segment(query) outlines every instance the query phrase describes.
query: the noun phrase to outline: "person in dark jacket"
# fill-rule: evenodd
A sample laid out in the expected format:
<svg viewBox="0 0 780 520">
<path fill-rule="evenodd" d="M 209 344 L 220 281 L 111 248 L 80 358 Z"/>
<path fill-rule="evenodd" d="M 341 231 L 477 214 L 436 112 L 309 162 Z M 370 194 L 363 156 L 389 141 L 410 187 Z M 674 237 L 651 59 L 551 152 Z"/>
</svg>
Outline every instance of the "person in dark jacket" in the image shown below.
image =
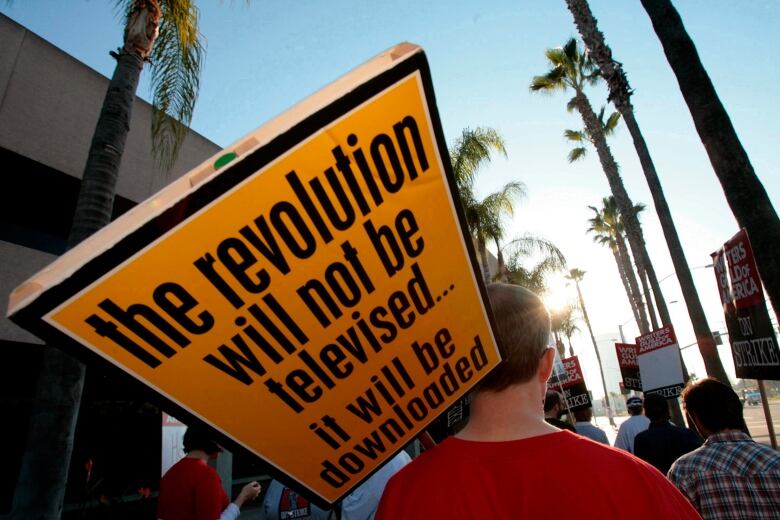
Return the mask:
<svg viewBox="0 0 780 520">
<path fill-rule="evenodd" d="M 576 433 L 576 430 L 573 425 L 560 419 L 561 416 L 565 411 L 563 399 L 560 393 L 552 389 L 548 389 L 544 401 L 544 407 L 545 421 L 549 424 L 561 429 L 566 429 Z"/>
<path fill-rule="evenodd" d="M 698 435 L 691 430 L 679 427 L 670 422 L 670 418 L 667 399 L 657 394 L 652 394 L 645 397 L 643 405 L 645 414 L 650 421 L 648 429 L 637 434 L 634 440 L 634 454 L 652 465 L 666 475 L 674 461 L 681 456 L 701 446 L 702 442 Z"/>
</svg>

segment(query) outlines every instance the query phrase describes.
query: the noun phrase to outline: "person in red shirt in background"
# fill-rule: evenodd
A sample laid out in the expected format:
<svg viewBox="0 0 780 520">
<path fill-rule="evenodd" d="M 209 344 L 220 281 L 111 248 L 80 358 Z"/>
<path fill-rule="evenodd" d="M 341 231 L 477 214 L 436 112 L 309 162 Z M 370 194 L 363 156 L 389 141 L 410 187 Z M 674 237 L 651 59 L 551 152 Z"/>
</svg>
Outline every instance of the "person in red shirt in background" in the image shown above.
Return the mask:
<svg viewBox="0 0 780 520">
<path fill-rule="evenodd" d="M 633 520 L 699 519 L 699 515 L 684 496 L 655 468 L 623 451 L 605 446 L 565 430 L 560 430 L 544 421 L 543 403 L 554 360 L 554 348 L 546 346 L 550 331 L 549 314 L 538 297 L 526 289 L 509 284 L 491 284 L 487 289 L 495 318 L 497 335 L 506 352 L 506 360 L 478 384 L 471 406 L 469 422 L 457 435 L 448 438 L 407 465 L 390 479 L 381 499 L 376 518 L 380 520 L 431 518 L 464 519 L 481 518 L 502 519 L 525 518 L 629 518 Z"/>
<path fill-rule="evenodd" d="M 203 429 L 189 426 L 183 438 L 183 445 L 186 455 L 167 471 L 161 480 L 157 511 L 158 520 L 235 520 L 238 516 L 242 505 L 247 501 L 254 500 L 262 489 L 256 481 L 246 484 L 232 504 L 222 487 L 222 483 L 217 471 L 208 465 L 208 460 L 217 458 L 222 449 Z"/>
</svg>

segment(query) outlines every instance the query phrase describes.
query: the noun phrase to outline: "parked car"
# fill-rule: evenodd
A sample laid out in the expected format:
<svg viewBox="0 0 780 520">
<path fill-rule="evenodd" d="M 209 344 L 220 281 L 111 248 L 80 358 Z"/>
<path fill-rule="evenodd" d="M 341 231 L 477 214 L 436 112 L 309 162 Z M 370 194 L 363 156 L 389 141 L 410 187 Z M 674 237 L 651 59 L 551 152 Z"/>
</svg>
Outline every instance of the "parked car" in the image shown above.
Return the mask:
<svg viewBox="0 0 780 520">
<path fill-rule="evenodd" d="M 745 396 L 744 403 L 750 406 L 757 405 L 761 404 L 761 395 L 759 391 L 756 390 L 746 391 Z"/>
</svg>

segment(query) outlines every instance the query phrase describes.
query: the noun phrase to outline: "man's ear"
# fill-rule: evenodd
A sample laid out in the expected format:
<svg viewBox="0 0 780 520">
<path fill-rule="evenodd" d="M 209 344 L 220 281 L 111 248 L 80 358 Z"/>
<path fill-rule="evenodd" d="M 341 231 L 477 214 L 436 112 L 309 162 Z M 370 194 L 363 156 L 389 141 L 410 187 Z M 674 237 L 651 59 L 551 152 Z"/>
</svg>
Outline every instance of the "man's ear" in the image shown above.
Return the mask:
<svg viewBox="0 0 780 520">
<path fill-rule="evenodd" d="M 539 380 L 546 383 L 549 379 L 551 375 L 554 363 L 555 357 L 555 349 L 551 347 L 548 347 L 543 354 L 539 363 L 539 367 L 537 373 Z"/>
</svg>

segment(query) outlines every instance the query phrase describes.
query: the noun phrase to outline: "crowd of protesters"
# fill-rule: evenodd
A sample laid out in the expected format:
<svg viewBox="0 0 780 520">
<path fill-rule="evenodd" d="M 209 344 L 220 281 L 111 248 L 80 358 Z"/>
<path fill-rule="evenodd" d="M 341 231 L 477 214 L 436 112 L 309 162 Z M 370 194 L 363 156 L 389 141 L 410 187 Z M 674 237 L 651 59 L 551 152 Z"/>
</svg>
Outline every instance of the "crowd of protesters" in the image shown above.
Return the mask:
<svg viewBox="0 0 780 520">
<path fill-rule="evenodd" d="M 750 439 L 742 414 L 742 403 L 731 387 L 711 378 L 690 383 L 681 394 L 692 430 L 671 423 L 667 399 L 658 395 L 632 396 L 625 402 L 630 416 L 619 428 L 614 447 L 610 447 L 605 432 L 591 423 L 592 409 L 567 410 L 561 395 L 547 387 L 556 353 L 548 344 L 550 319 L 540 298 L 519 286 L 494 283 L 487 288 L 499 338 L 506 351 L 506 360 L 474 388 L 469 418 L 464 427 L 412 461 L 403 452 L 331 510 L 321 510 L 290 488 L 274 480 L 267 491 L 260 518 L 347 519 L 536 518 L 727 519 L 780 519 L 780 453 Z M 183 517 L 175 511 L 189 511 L 187 518 L 235 518 L 242 503 L 256 498 L 260 491 L 257 483 L 248 484 L 233 503 L 229 503 L 216 474 L 208 471 L 205 461 L 219 450 L 202 437 L 190 438 L 189 455 L 165 475 L 161 486 L 158 517 L 165 520 Z M 203 517 L 192 513 L 206 503 L 210 511 Z M 208 499 L 196 500 L 199 493 L 211 494 Z"/>
</svg>

